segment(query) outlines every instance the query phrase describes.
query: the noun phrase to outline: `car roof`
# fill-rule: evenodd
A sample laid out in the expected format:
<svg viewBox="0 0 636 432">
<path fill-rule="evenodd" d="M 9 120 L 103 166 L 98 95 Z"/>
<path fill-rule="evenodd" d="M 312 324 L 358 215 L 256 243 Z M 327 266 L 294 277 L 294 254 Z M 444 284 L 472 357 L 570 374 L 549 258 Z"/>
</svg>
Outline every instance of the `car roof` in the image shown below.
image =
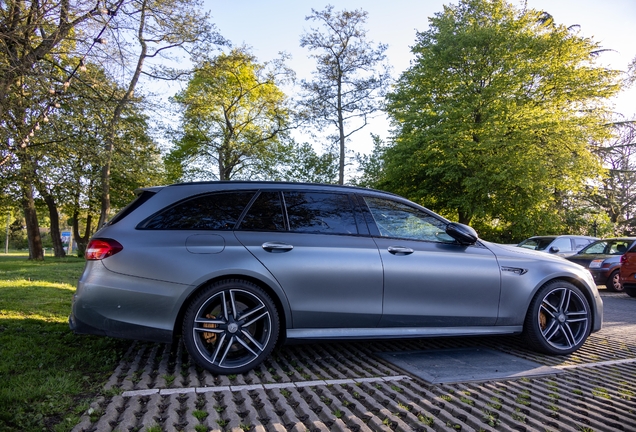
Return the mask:
<svg viewBox="0 0 636 432">
<path fill-rule="evenodd" d="M 553 239 L 566 237 L 571 238 L 583 238 L 599 240 L 599 237 L 580 235 L 546 235 L 544 236 L 533 236 L 528 239 L 540 239 L 538 238 L 547 239 Z"/>
<path fill-rule="evenodd" d="M 143 191 L 157 192 L 165 188 L 197 186 L 209 185 L 214 186 L 230 185 L 240 187 L 274 187 L 293 188 L 302 187 L 321 188 L 339 190 L 349 190 L 361 192 L 375 192 L 383 194 L 390 195 L 404 199 L 404 197 L 390 192 L 369 188 L 365 188 L 356 186 L 319 183 L 299 182 L 268 181 L 230 180 L 232 181 L 206 181 L 184 182 L 161 186 L 145 187 L 136 189 L 136 193 Z"/>
</svg>

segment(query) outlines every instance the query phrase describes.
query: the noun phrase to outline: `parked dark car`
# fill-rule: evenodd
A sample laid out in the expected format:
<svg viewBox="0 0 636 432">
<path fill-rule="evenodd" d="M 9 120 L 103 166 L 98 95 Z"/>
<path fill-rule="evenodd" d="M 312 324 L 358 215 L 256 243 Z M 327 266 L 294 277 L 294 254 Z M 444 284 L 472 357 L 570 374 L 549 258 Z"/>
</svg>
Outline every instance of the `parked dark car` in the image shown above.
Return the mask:
<svg viewBox="0 0 636 432">
<path fill-rule="evenodd" d="M 602 301 L 590 273 L 564 259 L 516 247 L 499 245 L 480 240 L 472 227 L 451 222 L 397 195 L 361 188 L 306 184 L 255 182 L 206 182 L 147 188 L 137 191 L 137 198 L 94 235 L 86 251 L 87 263 L 73 299 L 70 327 L 77 333 L 170 342 L 179 333 L 194 361 L 215 374 L 245 373 L 263 361 L 278 342 L 288 340 L 357 339 L 512 334 L 523 333 L 528 345 L 539 351 L 557 355 L 568 354 L 582 346 L 589 334 L 602 326 Z"/>
<path fill-rule="evenodd" d="M 599 239 L 596 237 L 576 235 L 560 235 L 558 236 L 533 236 L 519 243 L 517 246 L 533 250 L 541 251 L 557 255 L 563 257 L 567 257 L 575 254 L 581 250 L 581 249 Z"/>
<path fill-rule="evenodd" d="M 598 285 L 605 285 L 609 291 L 620 292 L 624 289 L 620 279 L 621 256 L 636 242 L 636 238 L 631 238 L 613 238 L 600 240 L 593 243 L 583 249 L 577 254 L 567 258 L 568 260 L 581 265 L 588 269 Z"/>
<path fill-rule="evenodd" d="M 620 277 L 620 281 L 623 287 L 625 293 L 626 293 L 631 297 L 636 297 L 636 244 L 634 244 L 628 251 L 621 256 Z"/>
</svg>

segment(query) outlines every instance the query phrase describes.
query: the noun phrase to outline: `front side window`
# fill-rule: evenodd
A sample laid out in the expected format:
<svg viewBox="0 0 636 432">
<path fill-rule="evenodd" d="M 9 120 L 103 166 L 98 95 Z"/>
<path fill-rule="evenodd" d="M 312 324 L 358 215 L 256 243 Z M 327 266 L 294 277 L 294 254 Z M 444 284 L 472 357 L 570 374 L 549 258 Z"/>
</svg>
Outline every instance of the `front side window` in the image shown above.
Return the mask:
<svg viewBox="0 0 636 432">
<path fill-rule="evenodd" d="M 422 211 L 399 202 L 373 197 L 363 197 L 370 210 L 381 236 L 440 242 L 453 242 L 454 240 L 445 233 L 446 225 L 444 222 Z"/>
<path fill-rule="evenodd" d="M 347 194 L 315 192 L 285 192 L 284 197 L 289 223 L 289 229 L 294 232 L 315 233 L 346 234 L 358 234 L 352 203 Z"/>
<path fill-rule="evenodd" d="M 246 191 L 244 192 L 228 192 L 208 194 L 189 199 L 167 208 L 156 214 L 139 226 L 143 229 L 166 230 L 232 230 L 241 214 L 255 193 Z"/>
</svg>

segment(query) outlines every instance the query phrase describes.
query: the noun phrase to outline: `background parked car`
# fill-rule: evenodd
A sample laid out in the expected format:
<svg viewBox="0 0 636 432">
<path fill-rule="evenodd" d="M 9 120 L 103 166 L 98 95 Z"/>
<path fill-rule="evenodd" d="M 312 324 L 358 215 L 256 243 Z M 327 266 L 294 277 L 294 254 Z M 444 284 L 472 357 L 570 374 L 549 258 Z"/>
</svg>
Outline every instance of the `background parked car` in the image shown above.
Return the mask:
<svg viewBox="0 0 636 432">
<path fill-rule="evenodd" d="M 626 293 L 631 297 L 636 297 L 636 245 L 635 245 L 621 256 L 620 281 L 623 287 L 625 293 Z"/>
<path fill-rule="evenodd" d="M 600 239 L 596 237 L 573 235 L 560 235 L 558 236 L 534 236 L 527 239 L 518 244 L 517 246 L 529 249 L 547 252 L 553 254 L 563 257 L 574 255 L 583 248 L 593 242 Z"/>
<path fill-rule="evenodd" d="M 636 238 L 627 237 L 629 238 L 613 238 L 600 240 L 593 243 L 586 247 L 577 254 L 566 258 L 587 268 L 593 276 L 596 283 L 600 285 L 605 285 L 608 290 L 618 292 L 625 290 L 620 280 L 621 256 L 636 243 Z"/>
</svg>

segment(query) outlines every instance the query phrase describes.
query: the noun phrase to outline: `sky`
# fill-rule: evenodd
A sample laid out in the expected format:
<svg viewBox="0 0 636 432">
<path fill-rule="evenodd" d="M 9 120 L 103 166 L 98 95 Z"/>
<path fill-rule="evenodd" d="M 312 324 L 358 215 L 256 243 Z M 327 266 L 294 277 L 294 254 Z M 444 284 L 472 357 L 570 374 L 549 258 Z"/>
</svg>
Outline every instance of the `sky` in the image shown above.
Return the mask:
<svg viewBox="0 0 636 432">
<path fill-rule="evenodd" d="M 319 1 L 293 0 L 204 0 L 205 9 L 209 11 L 219 32 L 236 46 L 245 45 L 250 47 L 261 63 L 278 57 L 279 52 L 284 51 L 292 56 L 288 64 L 297 73 L 297 77 L 308 79 L 315 64 L 308 57 L 309 51 L 299 46 L 299 41 L 302 34 L 315 24 L 304 19 L 313 9 L 322 10 L 330 3 L 337 11 L 344 10 L 362 9 L 368 12 L 366 29 L 368 38 L 376 43 L 381 42 L 389 45 L 386 53 L 395 77 L 408 68 L 413 57 L 410 50 L 415 41 L 416 32 L 428 30 L 428 18 L 443 10 L 443 5 L 456 4 L 458 0 L 330 0 Z M 568 26 L 578 24 L 582 35 L 591 38 L 609 50 L 600 56 L 600 63 L 615 69 L 626 71 L 630 61 L 636 57 L 636 0 L 508 0 L 520 9 L 525 4 L 530 8 L 546 11 L 552 15 L 556 22 Z M 359 152 L 368 153 L 372 150 L 371 131 L 385 139 L 389 134 L 389 125 L 385 118 L 379 118 L 370 125 L 353 135 L 349 148 Z M 631 118 L 636 117 L 636 86 L 615 99 L 615 111 Z"/>
</svg>

